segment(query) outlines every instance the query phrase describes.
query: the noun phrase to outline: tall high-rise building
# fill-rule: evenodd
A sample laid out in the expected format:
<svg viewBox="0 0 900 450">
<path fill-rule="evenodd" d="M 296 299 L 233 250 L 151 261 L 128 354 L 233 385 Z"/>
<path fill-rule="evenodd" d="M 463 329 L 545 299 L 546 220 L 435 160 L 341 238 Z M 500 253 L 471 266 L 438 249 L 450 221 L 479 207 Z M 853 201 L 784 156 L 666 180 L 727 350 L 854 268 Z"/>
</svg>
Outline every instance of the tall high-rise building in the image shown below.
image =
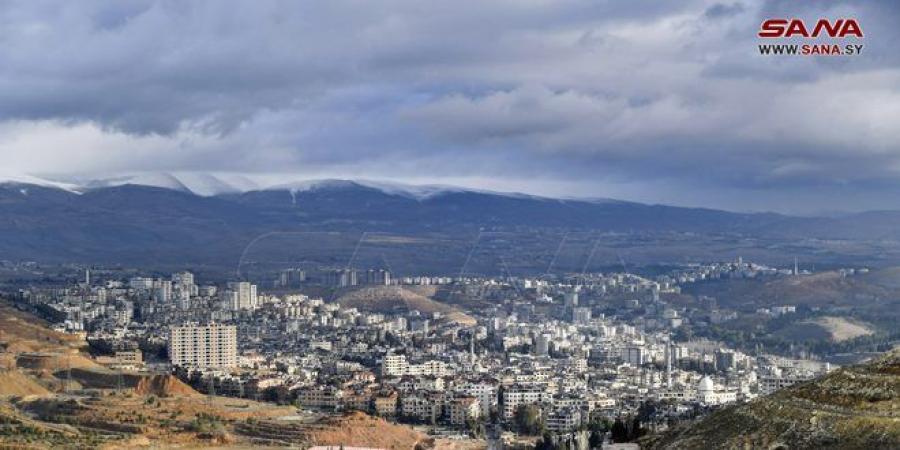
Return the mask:
<svg viewBox="0 0 900 450">
<path fill-rule="evenodd" d="M 280 272 L 278 278 L 275 280 L 274 287 L 279 288 L 299 287 L 306 281 L 307 275 L 305 270 L 292 268 L 290 269 L 286 269 Z"/>
<path fill-rule="evenodd" d="M 568 292 L 564 294 L 564 305 L 567 307 L 573 307 L 578 306 L 579 297 L 577 291 L 571 291 L 573 292 Z"/>
<path fill-rule="evenodd" d="M 186 272 L 180 272 L 172 274 L 172 283 L 178 285 L 191 286 L 195 284 L 194 275 L 190 272 L 184 271 Z"/>
<path fill-rule="evenodd" d="M 643 346 L 637 345 L 630 345 L 625 348 L 623 354 L 623 361 L 633 366 L 640 366 L 646 363 L 648 359 L 647 351 Z"/>
<path fill-rule="evenodd" d="M 191 298 L 198 295 L 199 289 L 194 280 L 194 275 L 190 272 L 185 271 L 185 272 L 174 273 L 172 277 L 173 293 L 181 309 L 189 309 Z"/>
<path fill-rule="evenodd" d="M 171 364 L 185 367 L 208 368 L 225 368 L 237 366 L 236 326 L 232 325 L 211 324 L 207 325 L 187 324 L 171 328 L 169 336 L 169 357 Z"/>
<path fill-rule="evenodd" d="M 579 324 L 587 324 L 591 322 L 592 316 L 592 311 L 590 307 L 573 307 L 572 310 L 572 319 L 574 323 Z"/>
<path fill-rule="evenodd" d="M 391 285 L 391 276 L 389 271 L 383 269 L 379 270 L 370 269 L 366 273 L 366 278 L 365 283 L 371 285 Z"/>
<path fill-rule="evenodd" d="M 539 356 L 543 356 L 548 355 L 550 347 L 550 343 L 552 336 L 548 333 L 543 333 L 536 336 L 534 340 L 535 344 L 534 350 L 535 354 Z"/>
<path fill-rule="evenodd" d="M 352 269 L 334 269 L 326 272 L 325 277 L 325 284 L 331 286 L 343 288 L 344 287 L 358 286 L 358 274 L 356 270 Z"/>
<path fill-rule="evenodd" d="M 163 280 L 153 280 L 152 291 L 154 301 L 161 303 L 168 303 L 171 299 L 173 290 L 172 286 L 172 282 L 168 280 Z"/>
<path fill-rule="evenodd" d="M 225 306 L 232 310 L 255 309 L 258 305 L 257 286 L 248 282 L 228 282 L 226 291 L 223 291 L 223 299 Z"/>
</svg>

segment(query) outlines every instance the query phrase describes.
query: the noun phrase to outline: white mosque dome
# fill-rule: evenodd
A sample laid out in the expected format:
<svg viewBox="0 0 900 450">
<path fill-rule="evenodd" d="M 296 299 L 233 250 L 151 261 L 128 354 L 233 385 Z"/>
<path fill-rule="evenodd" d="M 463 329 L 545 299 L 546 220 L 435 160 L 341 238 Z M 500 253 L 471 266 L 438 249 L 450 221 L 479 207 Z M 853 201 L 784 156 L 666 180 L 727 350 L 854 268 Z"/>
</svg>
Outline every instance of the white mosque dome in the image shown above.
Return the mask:
<svg viewBox="0 0 900 450">
<path fill-rule="evenodd" d="M 698 391 L 702 393 L 707 392 L 712 393 L 714 390 L 714 384 L 712 380 L 709 376 L 705 376 L 698 382 Z"/>
</svg>

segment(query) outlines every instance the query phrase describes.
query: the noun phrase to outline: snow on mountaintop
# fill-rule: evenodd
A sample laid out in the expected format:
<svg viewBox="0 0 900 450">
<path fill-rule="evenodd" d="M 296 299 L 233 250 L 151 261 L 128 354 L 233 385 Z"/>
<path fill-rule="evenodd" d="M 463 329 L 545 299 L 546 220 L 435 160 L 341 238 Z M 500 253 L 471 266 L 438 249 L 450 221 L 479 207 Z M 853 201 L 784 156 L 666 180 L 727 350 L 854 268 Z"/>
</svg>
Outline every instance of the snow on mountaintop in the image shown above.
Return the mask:
<svg viewBox="0 0 900 450">
<path fill-rule="evenodd" d="M 335 189 L 359 186 L 377 190 L 389 195 L 396 195 L 421 200 L 450 192 L 474 192 L 475 190 L 451 186 L 437 185 L 410 185 L 383 181 L 359 180 L 321 179 L 319 180 L 308 180 L 270 186 L 262 190 L 288 190 L 295 194 L 299 192 L 312 191 L 323 189 Z"/>
<path fill-rule="evenodd" d="M 213 196 L 223 194 L 238 194 L 253 191 L 263 191 L 286 190 L 293 194 L 324 189 L 339 189 L 357 187 L 363 187 L 378 190 L 389 195 L 402 196 L 420 201 L 451 193 L 475 193 L 527 199 L 564 201 L 571 200 L 589 201 L 595 203 L 609 200 L 593 199 L 559 199 L 520 193 L 501 192 L 447 185 L 429 184 L 417 185 L 378 180 L 319 179 L 295 181 L 290 183 L 276 182 L 267 177 L 229 173 L 183 172 L 141 172 L 143 173 L 125 174 L 95 179 L 79 179 L 68 182 L 55 181 L 27 175 L 7 175 L 0 173 L 0 184 L 29 184 L 57 188 L 76 193 L 80 193 L 88 190 L 128 185 L 155 187 L 190 193 L 201 196 Z"/>
<path fill-rule="evenodd" d="M 33 185 L 60 189 L 75 193 L 79 193 L 78 186 L 74 184 L 48 180 L 30 175 L 10 174 L 0 173 L 0 184 L 25 185 Z M 27 192 L 26 190 L 23 195 Z"/>
<path fill-rule="evenodd" d="M 239 193 L 258 189 L 260 185 L 241 175 L 228 174 L 224 175 L 198 172 L 147 172 L 142 173 L 88 181 L 83 186 L 88 189 L 127 185 L 134 185 L 156 187 L 192 193 L 202 196 L 211 196 L 228 193 Z"/>
</svg>

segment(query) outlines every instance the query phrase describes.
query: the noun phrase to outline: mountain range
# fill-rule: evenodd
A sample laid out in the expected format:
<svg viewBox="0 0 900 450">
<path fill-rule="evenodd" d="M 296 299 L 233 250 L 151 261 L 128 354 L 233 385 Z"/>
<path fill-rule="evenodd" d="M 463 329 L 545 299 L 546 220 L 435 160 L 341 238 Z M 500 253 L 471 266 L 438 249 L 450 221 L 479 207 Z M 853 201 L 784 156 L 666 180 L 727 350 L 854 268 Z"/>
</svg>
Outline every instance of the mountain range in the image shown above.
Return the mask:
<svg viewBox="0 0 900 450">
<path fill-rule="evenodd" d="M 602 199 L 562 199 L 482 191 L 443 186 L 411 186 L 366 181 L 324 180 L 260 187 L 250 181 L 223 180 L 214 176 L 185 178 L 172 175 L 161 175 L 139 179 L 129 177 L 81 183 L 56 183 L 21 177 L 0 182 L 0 259 L 56 262 L 232 265 L 255 239 L 268 233 L 332 232 L 337 233 L 384 233 L 406 236 L 459 238 L 462 243 L 483 232 L 619 234 L 636 237 L 649 236 L 662 244 L 680 242 L 695 246 L 750 248 L 785 259 L 809 250 L 795 247 L 822 245 L 818 255 L 811 249 L 808 258 L 833 259 L 846 258 L 893 262 L 894 242 L 900 238 L 900 211 L 869 212 L 838 217 L 796 217 L 772 213 L 742 213 L 700 208 L 689 208 Z M 559 240 L 548 239 L 554 247 Z M 697 259 L 707 254 L 697 252 Z"/>
</svg>

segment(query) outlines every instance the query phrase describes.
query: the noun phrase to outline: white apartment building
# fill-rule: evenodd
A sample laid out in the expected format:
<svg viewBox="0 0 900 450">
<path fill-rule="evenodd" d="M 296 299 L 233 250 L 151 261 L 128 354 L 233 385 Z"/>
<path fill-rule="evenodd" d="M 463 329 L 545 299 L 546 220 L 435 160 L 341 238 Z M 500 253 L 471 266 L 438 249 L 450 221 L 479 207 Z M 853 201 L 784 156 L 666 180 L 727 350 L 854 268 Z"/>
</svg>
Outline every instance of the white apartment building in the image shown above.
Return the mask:
<svg viewBox="0 0 900 450">
<path fill-rule="evenodd" d="M 387 355 L 383 358 L 381 372 L 382 376 L 401 376 L 405 375 L 408 367 L 408 363 L 404 355 Z"/>
<path fill-rule="evenodd" d="M 137 290 L 148 290 L 153 288 L 154 281 L 152 278 L 142 277 L 134 277 L 129 280 L 129 288 Z"/>
<path fill-rule="evenodd" d="M 211 324 L 207 325 L 188 324 L 170 328 L 169 345 L 169 357 L 171 364 L 186 367 L 209 368 L 225 368 L 237 366 L 237 334 L 236 327 L 232 325 Z"/>
<path fill-rule="evenodd" d="M 539 384 L 531 385 L 513 385 L 505 388 L 502 395 L 502 415 L 504 420 L 511 420 L 520 405 L 540 404 L 552 401 L 552 395 L 546 391 L 546 386 Z"/>
<path fill-rule="evenodd" d="M 407 371 L 406 375 L 413 376 L 423 376 L 442 377 L 450 374 L 447 364 L 445 362 L 433 360 L 424 362 L 421 364 L 411 364 L 407 366 Z"/>
<path fill-rule="evenodd" d="M 381 370 L 382 376 L 419 376 L 442 377 L 450 374 L 446 362 L 433 360 L 424 362 L 421 364 L 409 364 L 405 355 L 386 355 L 383 360 Z"/>
<path fill-rule="evenodd" d="M 497 394 L 498 389 L 494 382 L 467 382 L 457 388 L 457 391 L 469 396 L 474 397 L 479 400 L 481 415 L 485 417 L 489 416 L 491 409 L 497 406 L 498 401 Z"/>
<path fill-rule="evenodd" d="M 759 393 L 763 395 L 768 395 L 777 391 L 814 378 L 814 376 L 810 374 L 794 373 L 783 375 L 780 372 L 776 374 L 769 374 L 763 375 L 758 378 Z"/>
</svg>

